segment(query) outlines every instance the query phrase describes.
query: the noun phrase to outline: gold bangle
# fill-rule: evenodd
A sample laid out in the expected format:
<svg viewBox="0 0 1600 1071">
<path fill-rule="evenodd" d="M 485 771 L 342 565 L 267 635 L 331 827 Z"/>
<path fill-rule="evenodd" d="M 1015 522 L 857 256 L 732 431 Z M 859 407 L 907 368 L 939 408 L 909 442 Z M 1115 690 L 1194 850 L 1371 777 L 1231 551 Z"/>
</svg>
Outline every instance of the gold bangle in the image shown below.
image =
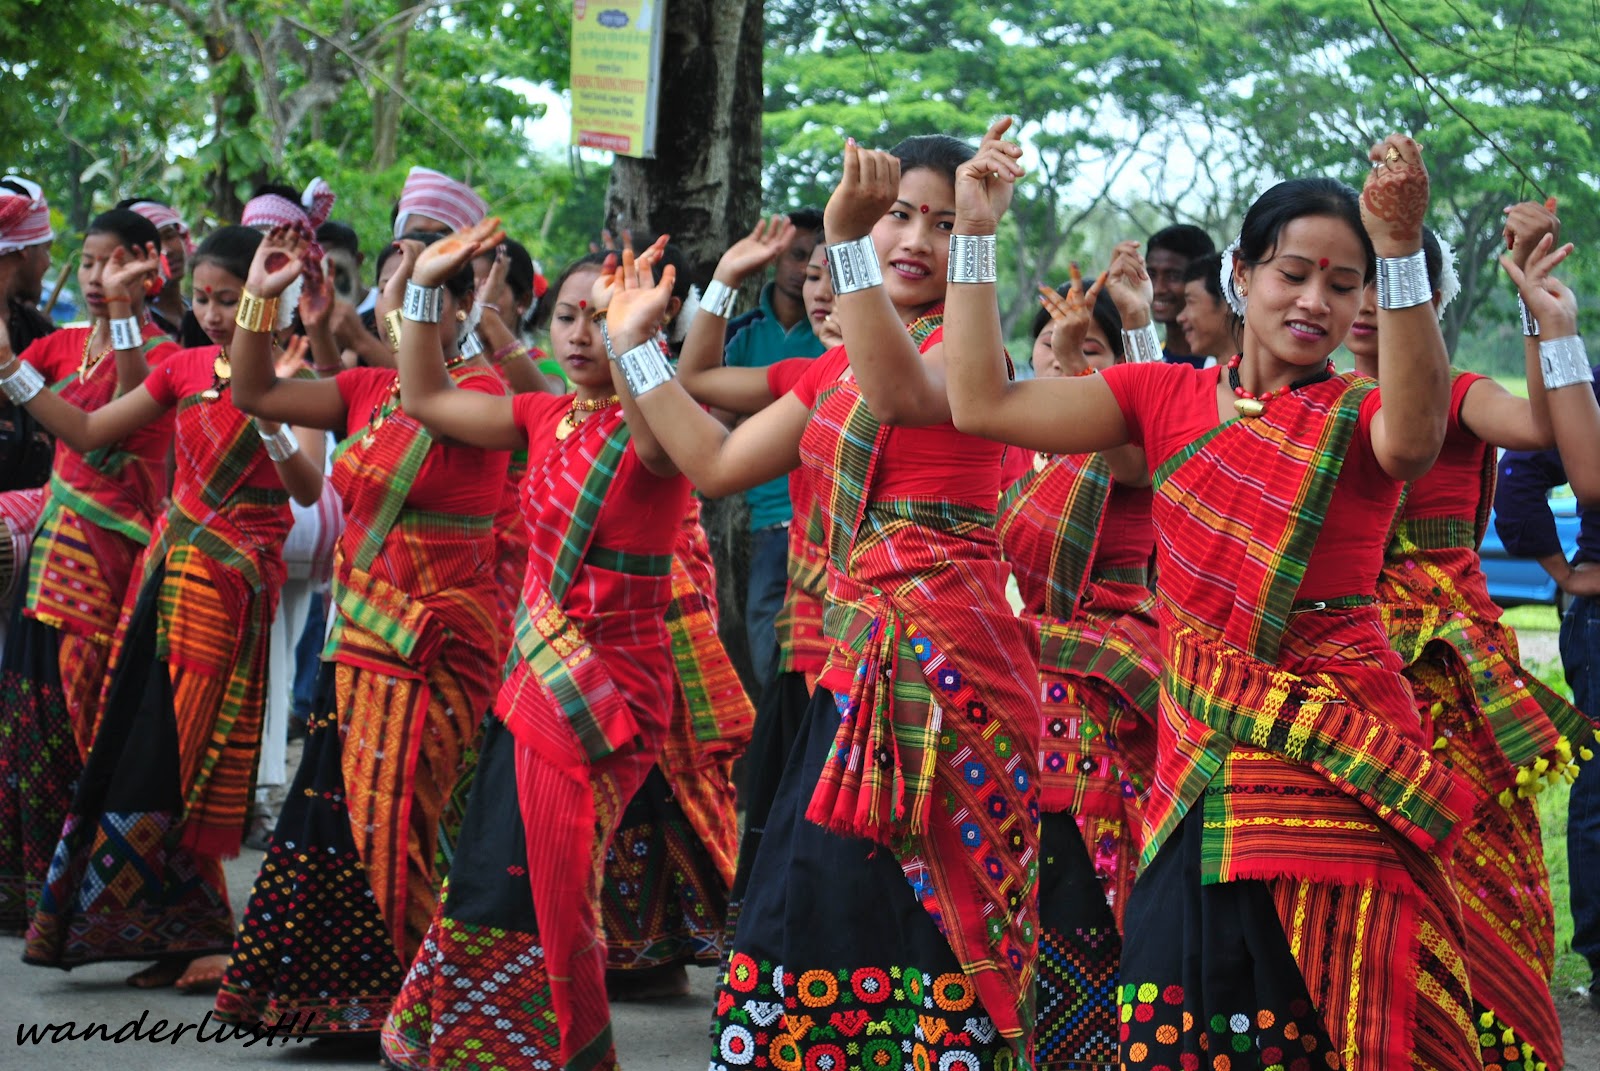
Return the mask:
<svg viewBox="0 0 1600 1071">
<path fill-rule="evenodd" d="M 236 314 L 236 325 L 245 330 L 258 333 L 271 333 L 275 328 L 279 301 L 278 297 L 264 298 L 244 289 L 239 301 Z"/>
<path fill-rule="evenodd" d="M 402 320 L 401 310 L 395 309 L 385 314 L 384 321 L 388 340 L 392 350 L 398 352 L 401 340 Z"/>
</svg>

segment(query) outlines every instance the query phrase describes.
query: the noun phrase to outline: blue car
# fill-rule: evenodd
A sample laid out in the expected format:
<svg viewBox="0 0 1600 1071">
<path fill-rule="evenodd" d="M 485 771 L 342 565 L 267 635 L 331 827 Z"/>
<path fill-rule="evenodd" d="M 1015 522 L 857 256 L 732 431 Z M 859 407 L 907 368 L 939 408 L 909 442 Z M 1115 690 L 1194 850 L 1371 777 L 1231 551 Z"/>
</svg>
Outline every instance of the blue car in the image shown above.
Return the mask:
<svg viewBox="0 0 1600 1071">
<path fill-rule="evenodd" d="M 1564 611 L 1566 599 L 1554 580 L 1535 559 L 1509 557 L 1495 529 L 1492 514 L 1489 529 L 1479 550 L 1490 596 L 1501 607 L 1531 604 L 1553 605 Z M 1549 499 L 1558 537 L 1565 555 L 1570 559 L 1576 552 L 1580 525 L 1576 500 L 1564 486 Z"/>
</svg>

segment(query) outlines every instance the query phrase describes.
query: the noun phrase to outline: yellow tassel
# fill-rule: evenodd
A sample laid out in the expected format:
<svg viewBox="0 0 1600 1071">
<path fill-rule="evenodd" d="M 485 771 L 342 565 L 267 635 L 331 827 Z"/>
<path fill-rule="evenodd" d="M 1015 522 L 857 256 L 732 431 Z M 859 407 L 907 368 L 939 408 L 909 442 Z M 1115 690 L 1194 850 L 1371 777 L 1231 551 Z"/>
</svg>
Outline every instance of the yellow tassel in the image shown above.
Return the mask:
<svg viewBox="0 0 1600 1071">
<path fill-rule="evenodd" d="M 1510 1027 L 1504 1030 L 1502 1037 L 1502 1042 L 1507 1045 L 1512 1045 L 1515 1041 L 1514 1032 Z"/>
<path fill-rule="evenodd" d="M 1516 778 L 1516 784 L 1519 786 L 1525 786 L 1533 780 L 1533 773 L 1525 767 L 1517 769 Z"/>
<path fill-rule="evenodd" d="M 1585 762 L 1592 761 L 1594 757 L 1594 753 L 1589 747 L 1585 746 L 1579 748 L 1579 757 Z"/>
<path fill-rule="evenodd" d="M 1486 1010 L 1481 1015 L 1479 1020 L 1480 1028 L 1486 1030 L 1494 1027 L 1494 1016 L 1492 1012 Z"/>
<path fill-rule="evenodd" d="M 1543 775 L 1550 767 L 1550 763 L 1547 758 L 1541 757 L 1534 762 L 1534 771 L 1536 775 Z"/>
<path fill-rule="evenodd" d="M 1499 792 L 1498 800 L 1502 806 L 1508 808 L 1512 807 L 1515 799 L 1514 795 L 1510 789 L 1506 789 Z"/>
<path fill-rule="evenodd" d="M 1432 746 L 1432 750 L 1444 750 L 1448 744 L 1444 736 L 1437 737 Z"/>
</svg>

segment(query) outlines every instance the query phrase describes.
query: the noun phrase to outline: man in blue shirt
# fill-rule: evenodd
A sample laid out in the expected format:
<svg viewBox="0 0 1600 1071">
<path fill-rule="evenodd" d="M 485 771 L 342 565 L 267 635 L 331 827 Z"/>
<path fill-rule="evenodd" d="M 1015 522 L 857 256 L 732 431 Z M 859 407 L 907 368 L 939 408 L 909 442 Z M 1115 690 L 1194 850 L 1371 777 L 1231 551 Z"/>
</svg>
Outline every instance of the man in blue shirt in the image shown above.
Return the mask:
<svg viewBox="0 0 1600 1071">
<path fill-rule="evenodd" d="M 1546 496 L 1550 489 L 1569 482 L 1560 456 L 1554 449 L 1535 452 L 1506 451 L 1501 461 L 1495 503 L 1495 528 L 1509 555 L 1537 559 L 1572 599 L 1561 623 L 1560 652 L 1565 673 L 1576 707 L 1592 718 L 1600 717 L 1600 508 L 1582 509 L 1577 552 L 1571 562 L 1566 559 Z M 1592 975 L 1600 977 L 1600 771 L 1594 762 L 1583 764 L 1570 793 L 1567 839 L 1571 908 L 1574 924 L 1572 948 L 1587 960 Z M 1600 982 L 1591 980 L 1588 998 L 1591 1006 L 1600 1011 Z"/>
<path fill-rule="evenodd" d="M 1153 291 L 1151 313 L 1154 322 L 1165 326 L 1163 357 L 1167 363 L 1189 364 L 1197 368 L 1205 367 L 1205 355 L 1189 355 L 1182 326 L 1177 321 L 1185 306 L 1185 273 L 1191 261 L 1217 253 L 1214 242 L 1202 228 L 1188 224 L 1175 224 L 1162 229 L 1148 239 L 1145 260 Z"/>
<path fill-rule="evenodd" d="M 823 233 L 822 214 L 813 208 L 790 212 L 789 219 L 796 229 L 791 245 L 774 263 L 774 278 L 763 287 L 757 307 L 729 322 L 723 359 L 727 366 L 764 367 L 788 358 L 821 356 L 823 345 L 816 337 L 805 312 L 802 290 L 809 260 Z M 751 547 L 745 622 L 753 670 L 761 687 L 770 684 L 776 675 L 778 651 L 774 622 L 783 602 L 787 577 L 788 528 L 793 515 L 786 476 L 752 489 L 745 494 L 750 515 Z"/>
</svg>

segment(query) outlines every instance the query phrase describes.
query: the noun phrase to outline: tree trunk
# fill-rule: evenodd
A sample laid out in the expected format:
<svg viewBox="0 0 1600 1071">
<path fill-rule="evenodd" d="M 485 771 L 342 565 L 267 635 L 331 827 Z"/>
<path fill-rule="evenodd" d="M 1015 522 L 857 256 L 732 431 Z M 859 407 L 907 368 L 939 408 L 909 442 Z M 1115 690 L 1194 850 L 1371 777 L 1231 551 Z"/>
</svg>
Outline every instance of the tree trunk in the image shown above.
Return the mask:
<svg viewBox="0 0 1600 1071">
<path fill-rule="evenodd" d="M 759 215 L 761 208 L 761 157 L 763 0 L 671 0 L 661 14 L 666 33 L 662 61 L 655 159 L 642 160 L 618 156 L 611 170 L 605 217 L 613 229 L 627 227 L 639 242 L 665 232 L 685 254 L 695 285 L 706 285 L 722 253 Z M 705 504 L 704 521 L 718 571 L 719 633 L 749 691 L 755 694 L 743 624 L 749 565 L 748 511 L 741 495 Z"/>
</svg>

